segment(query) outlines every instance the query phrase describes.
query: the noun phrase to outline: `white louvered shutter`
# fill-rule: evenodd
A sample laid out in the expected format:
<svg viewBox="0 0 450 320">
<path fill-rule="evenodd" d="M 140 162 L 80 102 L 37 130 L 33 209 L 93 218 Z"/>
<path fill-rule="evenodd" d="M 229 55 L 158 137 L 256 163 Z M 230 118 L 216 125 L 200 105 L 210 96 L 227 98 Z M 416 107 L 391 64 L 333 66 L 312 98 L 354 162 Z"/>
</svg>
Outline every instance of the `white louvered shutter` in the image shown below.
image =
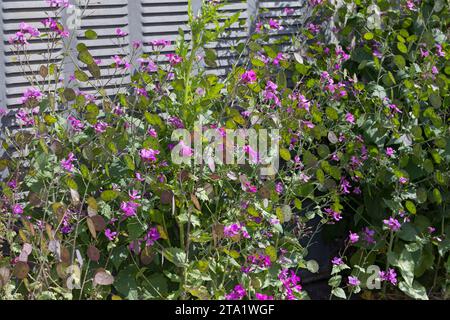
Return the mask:
<svg viewBox="0 0 450 320">
<path fill-rule="evenodd" d="M 225 6 L 221 10 L 225 15 L 228 18 L 240 12 L 239 21 L 230 26 L 230 27 L 224 35 L 220 37 L 218 41 L 208 46 L 216 51 L 218 59 L 216 60 L 217 66 L 215 67 L 206 67 L 207 70 L 218 75 L 225 75 L 230 69 L 238 57 L 234 48 L 248 37 L 249 32 L 248 11 L 248 6 L 246 1 L 238 0 L 229 0 Z"/>
<path fill-rule="evenodd" d="M 98 64 L 101 70 L 101 79 L 94 79 L 86 68 L 82 68 L 90 77 L 90 81 L 81 83 L 79 88 L 84 92 L 91 94 L 98 95 L 98 88 L 104 88 L 107 95 L 111 95 L 125 88 L 130 79 L 130 72 L 118 71 L 114 68 L 110 68 L 114 61 L 112 57 L 116 55 L 123 57 L 130 54 L 130 36 L 118 37 L 115 30 L 119 28 L 126 33 L 130 33 L 129 25 L 128 0 L 90 0 L 81 20 L 81 27 L 77 32 L 77 42 L 86 44 L 92 56 L 97 59 L 102 61 Z M 91 29 L 97 33 L 98 37 L 96 40 L 86 39 L 85 32 Z"/>
<path fill-rule="evenodd" d="M 0 89 L 1 93 L 0 98 L 2 99 L 0 107 L 7 107 L 10 111 L 7 117 L 2 120 L 3 124 L 11 126 L 15 121 L 14 115 L 17 109 L 21 107 L 19 100 L 26 89 L 30 87 L 30 80 L 33 75 L 37 75 L 41 66 L 47 63 L 48 55 L 47 44 L 46 40 L 41 40 L 33 38 L 26 47 L 29 64 L 20 62 L 24 58 L 18 59 L 13 50 L 14 46 L 8 43 L 8 39 L 16 33 L 19 29 L 19 23 L 24 22 L 34 27 L 38 28 L 41 32 L 45 32 L 44 25 L 40 22 L 45 19 L 53 9 L 48 6 L 45 0 L 1 0 L 1 20 L 2 42 L 2 51 L 0 51 L 1 66 L 0 69 L 1 74 Z M 51 51 L 51 62 L 57 64 L 61 62 L 62 45 L 58 45 Z M 33 86 L 37 87 L 48 84 L 48 81 L 39 76 L 34 77 L 39 81 Z M 50 84 L 54 84 L 53 80 Z"/>
<path fill-rule="evenodd" d="M 190 34 L 187 26 L 188 18 L 188 0 L 133 0 L 136 1 L 141 1 L 142 37 L 144 44 L 144 51 L 150 54 L 153 52 L 152 47 L 149 43 L 150 41 L 158 39 L 164 39 L 171 40 L 173 44 L 179 35 L 178 29 L 181 28 L 185 33 L 185 39 L 190 42 Z M 166 53 L 174 51 L 174 45 L 162 49 Z"/>
<path fill-rule="evenodd" d="M 289 36 L 289 40 L 286 38 L 286 43 L 290 43 L 290 36 L 292 36 L 299 32 L 304 23 L 307 15 L 305 14 L 308 7 L 308 0 L 258 0 L 258 6 L 259 10 L 258 19 L 263 22 L 267 22 L 272 18 L 280 21 L 281 25 L 283 26 L 283 30 L 272 32 L 271 40 L 279 39 L 284 36 Z M 293 13 L 287 14 L 283 10 L 287 8 L 294 10 Z M 284 50 L 290 50 L 289 45 L 287 45 Z"/>
</svg>

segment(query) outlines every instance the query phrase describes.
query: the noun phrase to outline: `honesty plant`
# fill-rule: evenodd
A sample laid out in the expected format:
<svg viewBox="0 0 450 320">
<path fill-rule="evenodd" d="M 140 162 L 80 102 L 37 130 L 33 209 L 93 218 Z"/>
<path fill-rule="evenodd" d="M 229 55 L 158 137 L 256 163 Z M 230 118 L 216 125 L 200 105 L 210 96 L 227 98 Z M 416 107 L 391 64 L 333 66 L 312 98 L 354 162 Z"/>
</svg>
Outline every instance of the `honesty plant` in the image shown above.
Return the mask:
<svg viewBox="0 0 450 320">
<path fill-rule="evenodd" d="M 397 297 L 401 293 L 417 299 L 447 296 L 449 261 L 448 193 L 450 150 L 448 118 L 450 70 L 448 36 L 449 12 L 443 1 L 403 1 L 397 6 L 388 1 L 357 1 L 349 2 L 309 1 L 304 5 L 309 17 L 294 36 L 271 37 L 289 27 L 286 22 L 296 9 L 284 8 L 282 17 L 255 20 L 255 32 L 232 49 L 237 61 L 222 78 L 204 68 L 217 66 L 218 53 L 211 47 L 239 21 L 239 13 L 228 17 L 220 10 L 225 1 L 205 1 L 198 16 L 194 15 L 189 1 L 190 42 L 181 29 L 177 42 L 164 39 L 152 40 L 149 51 L 141 55 L 142 43 L 132 42 L 129 55 L 113 55 L 110 67 L 93 57 L 85 43 L 78 43 L 75 50 L 66 50 L 60 65 L 53 63 L 51 50 L 21 99 L 16 117 L 18 130 L 2 126 L 5 155 L 0 167 L 7 170 L 7 178 L 1 183 L 0 222 L 0 296 L 5 299 L 305 299 L 309 296 L 301 281 L 306 272 L 328 274 L 331 297 L 350 298 L 354 293 L 368 299 Z M 48 1 L 55 10 L 43 23 L 41 30 L 23 23 L 9 40 L 19 60 L 26 63 L 29 40 L 70 48 L 73 37 L 61 24 L 61 13 L 69 7 L 69 1 Z M 320 235 L 339 244 L 340 249 L 327 265 L 318 265 L 307 252 Z M 108 94 L 103 86 L 102 69 L 108 68 L 114 76 L 132 74 L 127 89 Z M 73 63 L 75 72 L 64 84 L 62 72 L 64 63 Z M 265 171 L 270 156 L 280 161 L 277 170 Z M 115 29 L 119 41 L 129 35 L 120 28 Z M 90 93 L 79 89 L 80 82 L 95 88 Z M 86 30 L 85 38 L 96 39 L 96 31 Z M 251 141 L 270 132 L 270 140 Z M 226 162 L 229 153 L 241 161 Z M 266 150 L 261 142 L 271 142 Z M 213 157 L 211 149 L 221 150 Z"/>
</svg>

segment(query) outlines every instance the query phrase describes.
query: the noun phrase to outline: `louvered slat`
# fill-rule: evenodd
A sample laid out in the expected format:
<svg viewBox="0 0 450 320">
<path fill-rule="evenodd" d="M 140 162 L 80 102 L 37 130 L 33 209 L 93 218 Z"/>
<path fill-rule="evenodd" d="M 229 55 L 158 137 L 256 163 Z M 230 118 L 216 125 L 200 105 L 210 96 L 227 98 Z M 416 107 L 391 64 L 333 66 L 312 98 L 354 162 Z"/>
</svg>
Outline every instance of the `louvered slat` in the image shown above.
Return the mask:
<svg viewBox="0 0 450 320">
<path fill-rule="evenodd" d="M 1 0 L 1 13 L 2 49 L 0 56 L 2 66 L 0 69 L 2 80 L 0 82 L 2 94 L 0 97 L 2 99 L 1 104 L 11 110 L 6 118 L 2 120 L 4 125 L 14 125 L 15 121 L 14 115 L 18 108 L 22 107 L 19 100 L 25 90 L 31 86 L 30 82 L 31 78 L 39 81 L 33 84 L 47 90 L 49 86 L 54 87 L 54 81 L 43 80 L 38 74 L 42 64 L 47 65 L 48 60 L 52 63 L 59 64 L 62 58 L 62 41 L 55 45 L 52 50 L 48 50 L 48 44 L 46 39 L 40 39 L 34 38 L 30 40 L 28 45 L 25 46 L 26 54 L 21 50 L 22 54 L 18 57 L 15 53 L 15 46 L 9 43 L 9 38 L 19 31 L 21 21 L 39 29 L 43 34 L 47 31 L 41 21 L 47 18 L 54 16 L 54 8 L 49 7 L 45 0 Z"/>
<path fill-rule="evenodd" d="M 125 87 L 130 81 L 130 72 L 117 69 L 111 67 L 114 61 L 112 57 L 116 55 L 123 57 L 130 54 L 130 44 L 129 37 L 118 37 L 115 30 L 119 28 L 126 33 L 130 33 L 128 14 L 128 0 L 91 0 L 88 4 L 81 20 L 81 27 L 77 32 L 77 42 L 86 44 L 94 59 L 100 60 L 99 66 L 101 70 L 101 79 L 95 79 L 91 76 L 89 81 L 78 85 L 81 91 L 91 94 L 96 94 L 99 88 L 105 88 L 106 94 L 110 95 Z M 98 37 L 96 40 L 86 39 L 85 32 L 90 29 L 97 33 Z M 81 68 L 88 74 L 87 68 Z"/>
</svg>

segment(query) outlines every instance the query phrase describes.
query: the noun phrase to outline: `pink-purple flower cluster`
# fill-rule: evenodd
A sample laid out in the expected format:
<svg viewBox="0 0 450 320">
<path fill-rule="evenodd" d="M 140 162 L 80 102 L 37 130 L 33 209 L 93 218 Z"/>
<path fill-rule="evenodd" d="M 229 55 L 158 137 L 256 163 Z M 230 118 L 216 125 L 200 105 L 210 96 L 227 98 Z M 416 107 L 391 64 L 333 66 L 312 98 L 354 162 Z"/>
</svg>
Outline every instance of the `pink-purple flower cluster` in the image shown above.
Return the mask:
<svg viewBox="0 0 450 320">
<path fill-rule="evenodd" d="M 26 45 L 28 44 L 28 40 L 33 37 L 39 37 L 41 33 L 40 33 L 38 29 L 24 22 L 21 22 L 19 26 L 19 31 L 15 33 L 16 34 L 10 37 L 9 36 L 8 42 L 11 44 Z"/>
<path fill-rule="evenodd" d="M 250 237 L 245 227 L 241 224 L 239 224 L 235 223 L 224 227 L 224 233 L 225 237 L 229 238 L 233 238 L 239 235 L 242 235 L 244 238 L 249 239 Z"/>
<path fill-rule="evenodd" d="M 228 294 L 225 297 L 226 300 L 242 300 L 247 294 L 247 293 L 245 289 L 242 285 L 238 284 L 240 285 L 236 285 L 234 289 Z"/>
<path fill-rule="evenodd" d="M 388 227 L 391 231 L 395 232 L 399 230 L 400 230 L 401 226 L 400 222 L 396 219 L 393 217 L 391 217 L 387 220 L 383 220 L 384 225 Z"/>
<path fill-rule="evenodd" d="M 156 241 L 158 241 L 161 237 L 161 236 L 157 228 L 155 227 L 151 227 L 153 228 L 150 228 L 144 238 L 144 240 L 146 244 L 147 247 L 152 246 L 154 245 Z"/>
<path fill-rule="evenodd" d="M 300 293 L 302 289 L 302 287 L 299 283 L 300 281 L 300 277 L 296 275 L 294 271 L 290 270 L 290 273 L 288 269 L 283 269 L 280 273 L 278 277 L 278 279 L 282 282 L 283 286 L 283 290 L 287 300 L 295 300 L 297 299 L 295 295 L 296 294 Z"/>
<path fill-rule="evenodd" d="M 150 149 L 141 149 L 140 152 L 140 156 L 143 161 L 150 162 L 156 162 L 157 160 L 156 156 L 161 153 L 160 152 L 159 150 L 155 150 L 148 148 Z"/>
<path fill-rule="evenodd" d="M 62 168 L 63 169 L 71 173 L 74 171 L 74 166 L 73 162 L 74 162 L 77 160 L 72 152 L 70 152 L 67 158 L 62 160 L 60 163 Z"/>
<path fill-rule="evenodd" d="M 380 280 L 383 281 L 389 282 L 393 285 L 396 285 L 398 281 L 397 279 L 397 275 L 394 269 L 391 268 L 386 271 L 380 271 L 379 274 Z"/>
<path fill-rule="evenodd" d="M 140 206 L 141 205 L 133 201 L 129 201 L 125 202 L 126 201 L 122 202 L 120 208 L 126 217 L 132 217 L 136 215 L 137 211 L 137 210 Z"/>
</svg>

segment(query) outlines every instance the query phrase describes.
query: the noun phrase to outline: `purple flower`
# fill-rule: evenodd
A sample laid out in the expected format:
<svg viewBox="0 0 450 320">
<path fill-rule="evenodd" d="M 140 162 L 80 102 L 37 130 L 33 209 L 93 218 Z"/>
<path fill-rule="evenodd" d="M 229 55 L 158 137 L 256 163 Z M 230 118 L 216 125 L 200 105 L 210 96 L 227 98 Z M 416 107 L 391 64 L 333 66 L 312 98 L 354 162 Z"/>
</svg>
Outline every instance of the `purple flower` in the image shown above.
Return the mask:
<svg viewBox="0 0 450 320">
<path fill-rule="evenodd" d="M 17 188 L 17 180 L 14 179 L 10 181 L 7 183 L 7 186 L 14 190 L 15 189 Z"/>
<path fill-rule="evenodd" d="M 22 104 L 25 104 L 30 101 L 30 100 L 39 102 L 41 101 L 43 96 L 42 92 L 38 89 L 32 88 L 27 88 L 19 102 Z"/>
<path fill-rule="evenodd" d="M 116 28 L 115 32 L 118 37 L 124 37 L 128 35 L 128 33 L 119 28 Z"/>
<path fill-rule="evenodd" d="M 69 172 L 73 172 L 74 168 L 73 162 L 77 160 L 72 152 L 70 152 L 67 158 L 62 160 L 60 163 L 62 168 L 67 171 Z"/>
<path fill-rule="evenodd" d="M 318 25 L 312 24 L 314 23 L 309 23 L 307 29 L 308 27 L 308 29 L 312 34 L 316 34 L 320 32 L 320 26 Z"/>
<path fill-rule="evenodd" d="M 0 108 L 0 118 L 4 116 L 8 113 L 8 110 L 5 108 Z"/>
<path fill-rule="evenodd" d="M 143 149 L 140 151 L 140 155 L 143 161 L 152 162 L 153 162 L 157 161 L 156 156 L 161 153 L 160 152 L 159 150 L 147 149 Z"/>
<path fill-rule="evenodd" d="M 345 263 L 343 261 L 342 258 L 338 257 L 334 257 L 331 262 L 332 262 L 332 264 L 336 266 L 339 266 Z"/>
<path fill-rule="evenodd" d="M 107 240 L 114 241 L 117 236 L 117 232 L 112 232 L 110 229 L 106 229 L 105 232 L 105 236 L 109 239 Z"/>
<path fill-rule="evenodd" d="M 282 194 L 284 190 L 284 188 L 283 183 L 279 182 L 278 182 L 275 187 L 275 191 L 279 194 Z"/>
<path fill-rule="evenodd" d="M 350 230 L 349 237 L 349 242 L 352 244 L 354 244 L 358 242 L 359 240 L 359 235 L 356 233 L 352 233 Z"/>
<path fill-rule="evenodd" d="M 377 242 L 374 239 L 375 231 L 370 229 L 367 227 L 366 227 L 363 232 L 364 240 L 369 244 L 373 244 Z"/>
<path fill-rule="evenodd" d="M 390 230 L 394 232 L 398 231 L 401 227 L 401 226 L 400 222 L 396 219 L 392 217 L 391 217 L 387 220 L 383 220 L 384 225 L 386 225 Z"/>
<path fill-rule="evenodd" d="M 50 7 L 62 8 L 60 7 L 67 8 L 68 8 L 72 6 L 69 0 L 46 0 Z"/>
<path fill-rule="evenodd" d="M 169 124 L 170 124 L 176 128 L 179 129 L 183 129 L 184 127 L 184 125 L 181 119 L 180 119 L 177 117 L 173 116 L 168 119 Z"/>
<path fill-rule="evenodd" d="M 257 79 L 257 76 L 254 70 L 250 70 L 245 72 L 244 72 L 241 77 L 242 81 L 245 83 L 255 83 Z"/>
<path fill-rule="evenodd" d="M 66 38 L 69 36 L 69 32 L 62 27 L 57 21 L 51 18 L 48 18 L 44 20 L 43 19 L 42 24 L 46 27 L 48 27 L 51 31 L 55 32 L 61 36 L 61 37 Z"/>
<path fill-rule="evenodd" d="M 12 208 L 12 210 L 13 214 L 18 215 L 22 215 L 24 211 L 22 206 L 19 204 L 15 204 Z"/>
<path fill-rule="evenodd" d="M 404 185 L 408 183 L 409 180 L 408 179 L 404 177 L 400 177 L 399 180 L 400 184 Z"/>
<path fill-rule="evenodd" d="M 61 233 L 66 235 L 72 232 L 73 228 L 69 221 L 72 214 L 73 213 L 68 212 L 68 214 L 64 215 L 62 222 L 61 231 Z"/>
<path fill-rule="evenodd" d="M 261 301 L 274 300 L 274 297 L 259 293 L 256 293 L 256 299 Z"/>
<path fill-rule="evenodd" d="M 295 9 L 294 8 L 286 7 L 283 9 L 283 13 L 287 15 L 292 15 L 295 11 Z"/>
<path fill-rule="evenodd" d="M 150 44 L 154 47 L 152 48 L 158 47 L 156 48 L 161 49 L 167 46 L 171 45 L 171 41 L 170 40 L 162 39 L 156 39 L 151 41 L 150 40 Z"/>
<path fill-rule="evenodd" d="M 360 281 L 357 277 L 353 276 L 349 276 L 348 279 L 348 284 L 351 286 L 355 287 L 360 285 Z"/>
<path fill-rule="evenodd" d="M 131 68 L 131 65 L 128 61 L 127 62 L 125 58 L 121 58 L 120 56 L 116 55 L 111 58 L 114 60 L 114 61 L 117 68 L 125 69 L 126 70 Z"/>
<path fill-rule="evenodd" d="M 275 65 L 279 65 L 280 62 L 285 60 L 286 59 L 283 53 L 279 52 L 281 53 L 278 53 L 276 57 L 274 58 L 273 63 Z"/>
<path fill-rule="evenodd" d="M 436 52 L 439 57 L 445 57 L 445 53 L 442 49 L 442 45 L 438 44 L 436 44 Z"/>
<path fill-rule="evenodd" d="M 245 289 L 242 285 L 236 285 L 232 292 L 226 295 L 225 298 L 227 300 L 242 300 L 247 294 L 246 290 Z"/>
<path fill-rule="evenodd" d="M 94 130 L 96 131 L 96 133 L 100 134 L 106 132 L 107 127 L 108 129 L 108 124 L 102 121 L 97 122 L 94 126 Z"/>
<path fill-rule="evenodd" d="M 29 125 L 33 125 L 34 123 L 34 118 L 24 110 L 22 109 L 21 109 L 17 112 L 16 117 L 17 121 L 18 120 L 20 124 L 28 126 Z"/>
<path fill-rule="evenodd" d="M 141 199 L 141 196 L 140 196 L 138 191 L 136 190 L 131 190 L 133 191 L 129 191 L 129 194 L 128 192 L 130 199 L 134 201 L 135 200 Z"/>
<path fill-rule="evenodd" d="M 394 269 L 388 269 L 388 271 L 387 272 L 381 271 L 379 272 L 379 276 L 381 280 L 381 281 L 385 281 L 389 282 L 393 285 L 396 285 L 398 281 L 397 280 L 397 275 Z"/>
<path fill-rule="evenodd" d="M 390 147 L 389 146 L 386 150 L 386 155 L 389 157 L 393 157 L 395 153 L 394 149 Z"/>
<path fill-rule="evenodd" d="M 190 146 L 186 145 L 184 141 L 182 140 L 181 140 L 178 146 L 180 147 L 180 155 L 183 157 L 191 157 L 193 154 L 193 150 Z"/>
<path fill-rule="evenodd" d="M 269 26 L 271 29 L 278 30 L 282 30 L 283 28 L 278 21 L 278 20 L 271 18 L 270 18 L 269 22 Z"/>
<path fill-rule="evenodd" d="M 422 50 L 424 49 L 420 48 L 420 53 L 422 58 L 425 58 L 429 56 L 429 52 L 426 50 Z"/>
<path fill-rule="evenodd" d="M 153 246 L 155 242 L 161 238 L 160 233 L 159 233 L 157 228 L 155 227 L 152 228 L 151 227 L 145 236 L 144 239 L 145 243 L 146 241 L 146 246 L 149 247 L 149 246 Z"/>
<path fill-rule="evenodd" d="M 341 213 L 334 210 L 330 208 L 325 208 L 324 210 L 328 216 L 329 216 L 333 219 L 338 222 L 338 221 L 342 220 L 342 218 Z"/>
<path fill-rule="evenodd" d="M 143 44 L 142 42 L 137 40 L 133 40 L 132 43 L 133 48 L 135 49 L 139 49 Z"/>
<path fill-rule="evenodd" d="M 170 53 L 171 54 L 166 54 L 167 59 L 168 57 L 169 63 L 173 66 L 174 66 L 182 62 L 182 57 L 178 55 Z"/>
<path fill-rule="evenodd" d="M 324 0 L 308 0 L 308 2 L 310 5 L 311 6 L 317 6 L 321 4 Z"/>
<path fill-rule="evenodd" d="M 224 227 L 224 235 L 227 237 L 231 238 L 238 235 L 241 230 L 241 226 L 240 225 L 235 223 Z"/>
<path fill-rule="evenodd" d="M 243 149 L 244 153 L 248 154 L 252 163 L 257 164 L 259 161 L 259 156 L 258 152 L 253 149 L 250 145 L 247 145 L 243 147 Z"/>
<path fill-rule="evenodd" d="M 122 202 L 120 208 L 125 215 L 127 217 L 131 217 L 136 215 L 137 209 L 140 205 L 138 203 L 131 201 L 127 201 L 129 202 Z"/>
<path fill-rule="evenodd" d="M 278 279 L 282 282 L 283 286 L 283 290 L 286 295 L 286 299 L 289 300 L 296 300 L 295 293 L 299 293 L 302 289 L 302 287 L 299 283 L 300 281 L 300 277 L 296 275 L 294 271 L 289 272 L 287 269 L 283 269 L 280 273 L 278 277 Z"/>
<path fill-rule="evenodd" d="M 135 175 L 135 179 L 140 182 L 146 181 L 144 180 L 146 179 L 142 177 L 141 173 L 137 172 Z"/>
<path fill-rule="evenodd" d="M 83 130 L 84 128 L 84 124 L 79 120 L 72 116 L 69 116 L 68 119 L 68 121 L 71 126 L 75 132 L 79 132 Z"/>
<path fill-rule="evenodd" d="M 344 178 L 342 178 L 340 182 L 340 189 L 343 194 L 350 194 L 350 188 L 351 186 L 348 180 Z"/>
<path fill-rule="evenodd" d="M 355 124 L 355 118 L 353 114 L 349 113 L 347 113 L 345 117 L 345 119 L 348 123 L 353 124 Z"/>
</svg>

